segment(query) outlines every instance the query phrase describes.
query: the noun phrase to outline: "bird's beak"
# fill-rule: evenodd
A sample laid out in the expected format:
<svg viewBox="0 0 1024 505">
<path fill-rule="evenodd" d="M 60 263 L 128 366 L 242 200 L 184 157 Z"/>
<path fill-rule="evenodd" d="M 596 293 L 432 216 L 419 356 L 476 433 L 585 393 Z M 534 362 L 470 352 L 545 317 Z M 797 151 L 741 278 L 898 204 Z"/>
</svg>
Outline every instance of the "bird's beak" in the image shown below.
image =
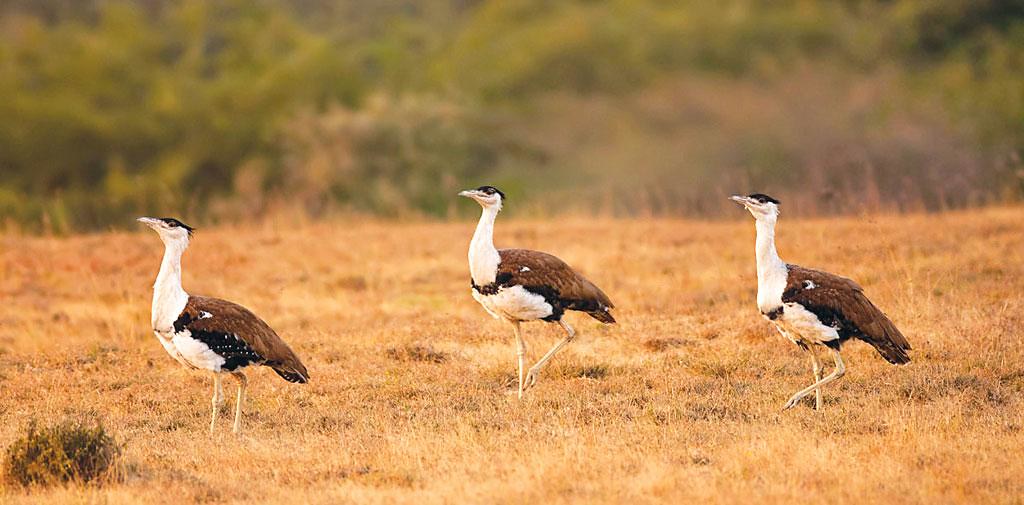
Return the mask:
<svg viewBox="0 0 1024 505">
<path fill-rule="evenodd" d="M 160 220 L 154 218 L 148 217 L 138 217 L 137 221 L 153 229 L 160 221 Z"/>
<path fill-rule="evenodd" d="M 743 196 L 735 195 L 730 197 L 730 201 L 731 200 L 738 203 L 738 204 L 746 206 L 749 202 L 749 198 Z"/>
<path fill-rule="evenodd" d="M 476 198 L 479 194 L 479 192 L 475 190 L 464 190 L 457 194 L 460 196 L 471 198 Z"/>
</svg>

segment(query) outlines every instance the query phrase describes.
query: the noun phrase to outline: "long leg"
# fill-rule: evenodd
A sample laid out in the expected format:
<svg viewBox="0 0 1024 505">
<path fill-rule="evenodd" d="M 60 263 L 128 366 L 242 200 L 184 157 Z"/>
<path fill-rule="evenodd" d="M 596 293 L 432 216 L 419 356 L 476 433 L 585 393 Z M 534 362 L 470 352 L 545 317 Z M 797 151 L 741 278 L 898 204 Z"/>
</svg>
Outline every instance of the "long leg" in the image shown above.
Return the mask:
<svg viewBox="0 0 1024 505">
<path fill-rule="evenodd" d="M 830 347 L 832 353 L 835 361 L 835 370 L 823 379 L 816 382 L 810 386 L 798 392 L 791 397 L 784 406 L 783 410 L 791 408 L 797 404 L 800 400 L 808 394 L 845 375 L 845 366 L 838 350 Z"/>
<path fill-rule="evenodd" d="M 535 385 L 539 373 L 560 349 L 572 341 L 575 337 L 576 333 L 574 329 L 562 320 L 559 320 L 559 323 L 566 332 L 566 336 L 560 341 L 539 360 L 529 371 L 525 380 L 524 390 Z"/>
<path fill-rule="evenodd" d="M 786 338 L 794 343 L 801 348 L 810 354 L 815 383 L 822 380 L 821 374 L 822 366 L 820 361 L 814 349 L 798 338 L 794 338 L 793 334 L 782 325 L 777 323 L 776 326 L 779 332 Z M 815 409 L 819 411 L 822 407 L 822 399 L 820 387 L 815 389 Z"/>
<path fill-rule="evenodd" d="M 237 434 L 240 433 L 241 427 L 241 420 L 242 406 L 244 401 L 246 388 L 247 388 L 247 377 L 240 371 L 231 372 L 238 382 L 238 389 L 236 407 L 233 429 L 233 433 Z"/>
<path fill-rule="evenodd" d="M 822 365 L 814 349 L 808 346 L 808 351 L 811 357 L 813 374 L 814 374 L 815 383 L 822 381 Z M 815 394 L 815 410 L 821 410 L 822 406 L 822 399 L 821 388 L 819 387 L 814 390 Z"/>
<path fill-rule="evenodd" d="M 517 345 L 518 369 L 518 396 L 521 400 L 523 394 L 524 386 L 524 381 L 525 363 L 527 348 L 525 341 L 521 334 L 520 321 L 512 321 L 511 323 L 513 327 Z"/>
<path fill-rule="evenodd" d="M 213 434 L 214 432 L 216 420 L 220 408 L 224 402 L 221 378 L 220 373 L 214 373 L 213 395 L 211 403 L 212 403 L 212 412 L 210 428 L 210 433 Z"/>
</svg>

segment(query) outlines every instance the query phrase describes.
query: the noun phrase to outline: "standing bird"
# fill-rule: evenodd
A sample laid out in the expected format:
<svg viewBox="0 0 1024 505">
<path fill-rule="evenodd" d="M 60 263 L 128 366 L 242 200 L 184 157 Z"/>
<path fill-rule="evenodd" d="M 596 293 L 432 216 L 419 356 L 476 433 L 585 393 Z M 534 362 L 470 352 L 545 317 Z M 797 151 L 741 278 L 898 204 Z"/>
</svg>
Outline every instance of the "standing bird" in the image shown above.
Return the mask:
<svg viewBox="0 0 1024 505">
<path fill-rule="evenodd" d="M 152 307 L 152 323 L 155 334 L 167 352 L 176 360 L 189 368 L 207 370 L 214 373 L 214 386 L 210 432 L 213 433 L 219 409 L 224 402 L 221 380 L 223 373 L 231 373 L 239 382 L 233 432 L 239 433 L 241 426 L 241 415 L 247 380 L 242 369 L 248 365 L 267 365 L 285 380 L 295 383 L 307 383 L 309 376 L 307 370 L 287 344 L 262 320 L 242 306 L 220 299 L 189 295 L 183 290 L 181 282 L 181 258 L 192 236 L 193 228 L 173 218 L 142 217 L 137 220 L 156 231 L 166 247 L 160 270 L 155 283 Z"/>
<path fill-rule="evenodd" d="M 732 200 L 744 206 L 756 219 L 756 258 L 758 281 L 757 305 L 763 316 L 773 322 L 782 335 L 810 353 L 815 381 L 812 385 L 795 393 L 784 406 L 783 410 L 791 408 L 811 392 L 815 392 L 815 410 L 822 407 L 821 387 L 845 375 L 845 366 L 840 354 L 840 345 L 853 336 L 873 346 L 891 364 L 907 364 L 910 360 L 907 351 L 911 349 L 910 344 L 888 317 L 867 298 L 857 283 L 845 277 L 784 263 L 777 254 L 774 237 L 780 201 L 763 194 L 752 194 L 748 196 L 732 196 Z M 821 364 L 812 345 L 820 345 L 828 348 L 834 357 L 835 370 L 825 378 L 821 377 Z"/>
<path fill-rule="evenodd" d="M 473 296 L 494 318 L 503 319 L 511 324 L 516 338 L 519 376 L 518 394 L 521 399 L 523 392 L 535 384 L 539 373 L 558 351 L 574 339 L 576 331 L 561 318 L 566 310 L 583 311 L 604 324 L 616 323 L 609 310 L 615 306 L 599 288 L 556 257 L 542 252 L 520 249 L 496 249 L 493 243 L 494 222 L 502 207 L 506 195 L 492 186 L 483 186 L 473 190 L 462 191 L 458 194 L 477 201 L 484 209 L 470 244 L 468 255 Z M 558 323 L 566 332 L 565 338 L 558 343 L 524 374 L 527 347 L 520 330 L 520 323 L 535 320 Z"/>
</svg>

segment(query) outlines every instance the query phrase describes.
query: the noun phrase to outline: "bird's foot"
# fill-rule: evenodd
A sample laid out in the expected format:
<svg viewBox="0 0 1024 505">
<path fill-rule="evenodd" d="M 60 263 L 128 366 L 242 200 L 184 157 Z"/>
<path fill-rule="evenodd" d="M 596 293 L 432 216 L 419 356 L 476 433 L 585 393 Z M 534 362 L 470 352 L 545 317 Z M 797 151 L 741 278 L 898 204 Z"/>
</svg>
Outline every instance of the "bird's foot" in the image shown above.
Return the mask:
<svg viewBox="0 0 1024 505">
<path fill-rule="evenodd" d="M 528 372 L 523 382 L 522 391 L 525 391 L 532 387 L 536 384 L 538 375 L 540 370 L 535 368 L 531 368 Z"/>
<path fill-rule="evenodd" d="M 517 396 L 519 400 L 523 398 L 524 388 L 515 385 L 505 391 L 505 394 L 509 396 Z"/>
<path fill-rule="evenodd" d="M 788 410 L 796 406 L 805 396 L 797 394 L 790 398 L 782 408 L 783 411 Z"/>
</svg>

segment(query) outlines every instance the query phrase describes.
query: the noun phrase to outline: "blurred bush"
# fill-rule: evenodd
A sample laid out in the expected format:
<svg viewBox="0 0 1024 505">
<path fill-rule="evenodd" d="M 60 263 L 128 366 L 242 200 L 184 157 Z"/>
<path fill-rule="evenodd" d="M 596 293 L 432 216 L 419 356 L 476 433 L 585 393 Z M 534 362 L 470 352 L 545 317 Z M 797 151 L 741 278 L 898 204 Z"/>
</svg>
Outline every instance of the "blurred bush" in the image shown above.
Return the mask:
<svg viewBox="0 0 1024 505">
<path fill-rule="evenodd" d="M 235 172 L 251 159 L 273 158 L 277 150 L 273 139 L 297 108 L 357 103 L 363 85 L 351 63 L 333 49 L 331 38 L 307 31 L 285 11 L 253 3 L 188 1 L 148 14 L 131 3 L 104 2 L 93 20 L 66 19 L 50 25 L 32 15 L 6 14 L 0 51 L 0 115 L 0 187 L 22 197 L 0 199 L 0 209 L 24 221 L 39 220 L 45 212 L 58 228 L 124 223 L 134 213 L 166 208 L 189 214 L 206 206 L 212 197 L 230 194 Z"/>
<path fill-rule="evenodd" d="M 496 0 L 269 1 L 263 0 L 8 0 L 0 10 L 0 220 L 56 230 L 126 225 L 136 213 L 170 213 L 200 220 L 233 219 L 295 204 L 310 215 L 348 209 L 396 216 L 414 213 L 450 215 L 452 190 L 498 180 L 538 208 L 565 206 L 622 213 L 720 213 L 722 193 L 750 190 L 773 191 L 805 213 L 857 211 L 864 208 L 937 209 L 1020 199 L 1024 188 L 1020 155 L 1024 134 L 1024 3 L 991 0 L 731 1 L 596 0 L 503 2 Z"/>
<path fill-rule="evenodd" d="M 319 215 L 333 206 L 342 205 L 348 209 L 390 216 L 398 216 L 425 212 L 437 215 L 449 213 L 463 182 L 481 179 L 504 161 L 529 150 L 503 138 L 503 132 L 485 117 L 451 102 L 420 98 L 395 99 L 387 94 L 370 97 L 359 111 L 336 106 L 323 113 L 301 114 L 287 125 L 282 144 L 287 155 L 283 161 L 282 180 L 277 185 L 283 199 L 301 203 L 308 215 Z"/>
<path fill-rule="evenodd" d="M 7 481 L 21 486 L 58 484 L 67 482 L 86 483 L 110 477 L 116 459 L 120 451 L 113 439 L 100 424 L 86 425 L 79 421 L 67 420 L 52 426 L 39 428 L 34 421 L 28 425 L 27 432 L 23 437 L 14 441 L 7 449 L 4 472 Z"/>
</svg>

